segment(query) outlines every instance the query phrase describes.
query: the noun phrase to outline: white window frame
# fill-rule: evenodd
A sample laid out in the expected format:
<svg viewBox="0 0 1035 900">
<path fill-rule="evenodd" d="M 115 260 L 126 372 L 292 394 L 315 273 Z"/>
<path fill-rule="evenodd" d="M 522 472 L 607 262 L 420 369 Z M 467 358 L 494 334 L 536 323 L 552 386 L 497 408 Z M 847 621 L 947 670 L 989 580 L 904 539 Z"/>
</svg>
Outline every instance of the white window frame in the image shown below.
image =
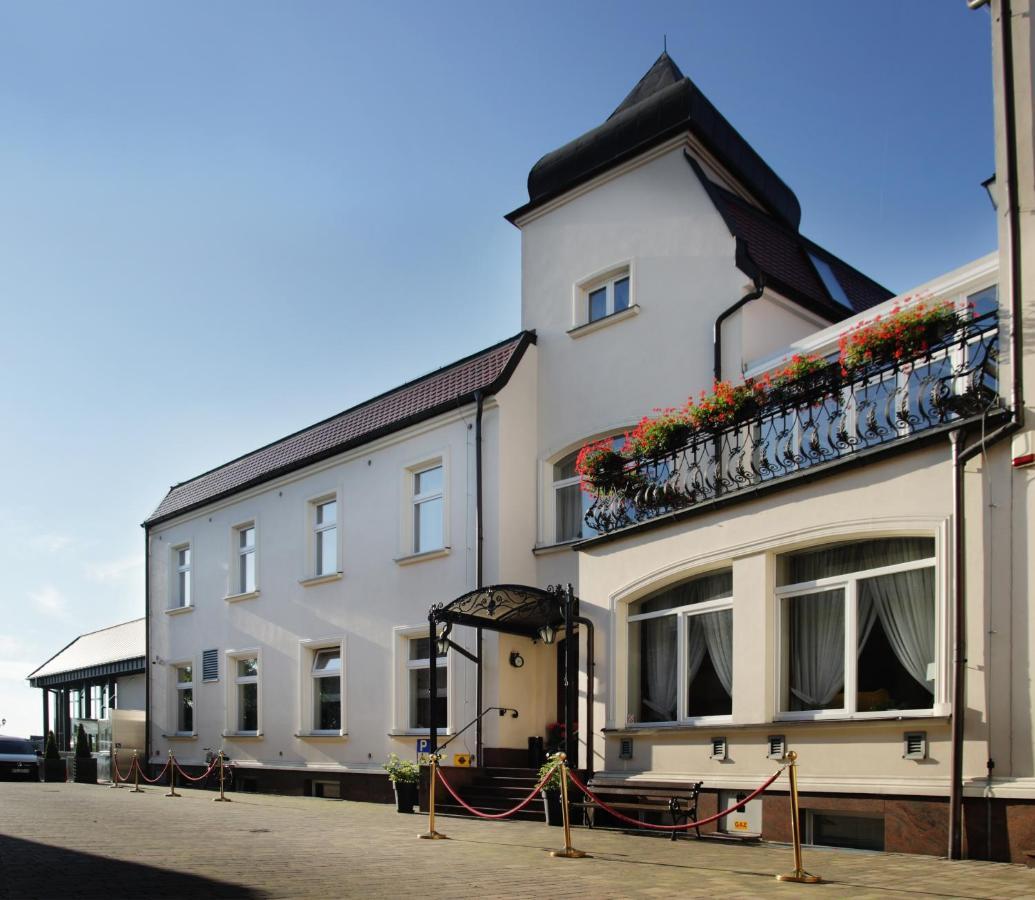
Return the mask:
<svg viewBox="0 0 1035 900">
<path fill-rule="evenodd" d="M 340 579 L 343 575 L 342 509 L 341 490 L 336 490 L 323 493 L 310 498 L 306 501 L 306 575 L 302 580 L 302 584 L 317 584 L 332 580 Z M 329 530 L 332 526 L 335 530 L 336 564 L 333 571 L 320 573 L 317 566 L 319 554 L 318 547 L 318 534 Z M 335 502 L 336 506 L 335 522 L 333 526 L 317 524 L 318 507 L 330 502 Z"/>
<path fill-rule="evenodd" d="M 171 610 L 187 609 L 193 606 L 193 597 L 195 588 L 193 571 L 195 562 L 195 555 L 192 541 L 182 541 L 170 547 L 170 582 L 169 595 L 170 601 L 167 608 Z M 189 553 L 189 561 L 185 564 L 180 564 L 180 554 L 183 550 Z M 185 594 L 180 590 L 181 577 L 184 573 L 187 577 Z"/>
<path fill-rule="evenodd" d="M 260 553 L 259 548 L 259 537 L 260 533 L 257 516 L 234 524 L 230 527 L 228 556 L 229 560 L 226 601 L 233 602 L 255 598 L 260 595 L 259 572 Z M 249 554 L 253 557 L 254 583 L 251 589 L 247 589 L 241 577 L 241 561 L 244 556 Z M 240 544 L 241 534 L 249 528 L 253 530 L 252 546 L 250 550 L 243 549 Z"/>
<path fill-rule="evenodd" d="M 672 722 L 634 722 L 628 724 L 645 727 L 673 724 L 692 726 L 699 725 L 718 725 L 731 723 L 733 719 L 733 698 L 731 694 L 731 714 L 715 716 L 692 716 L 688 715 L 689 699 L 689 687 L 686 676 L 688 659 L 688 644 L 687 633 L 689 620 L 695 616 L 734 609 L 735 590 L 731 596 L 647 613 L 627 615 L 625 628 L 627 665 L 631 654 L 629 646 L 630 634 L 629 626 L 638 622 L 675 615 L 677 622 L 677 655 L 676 659 L 677 677 L 677 718 Z M 690 577 L 642 595 L 629 603 L 627 607 L 686 581 L 719 573 L 730 566 L 698 572 Z M 626 710 L 630 708 L 628 678 L 626 674 Z M 736 688 L 736 651 L 734 647 L 734 689 Z"/>
<path fill-rule="evenodd" d="M 562 488 L 579 485 L 581 490 L 581 479 L 577 474 L 567 478 L 555 479 L 555 468 L 566 458 L 578 452 L 580 448 L 592 442 L 608 439 L 613 440 L 623 437 L 629 426 L 608 431 L 593 437 L 589 437 L 548 458 L 544 465 L 548 494 L 544 507 L 546 520 L 543 524 L 542 533 L 548 536 L 548 546 L 563 545 L 586 539 L 580 526 L 580 535 L 572 538 L 561 538 L 557 527 L 558 493 Z"/>
<path fill-rule="evenodd" d="M 298 737 L 333 738 L 347 737 L 346 700 L 346 639 L 342 636 L 300 640 L 299 667 L 300 683 Z M 341 725 L 339 729 L 315 729 L 315 682 L 317 677 L 312 670 L 319 652 L 327 649 L 335 649 L 339 651 L 340 667 L 339 675 L 340 685 L 340 719 Z"/>
<path fill-rule="evenodd" d="M 451 505 L 451 473 L 450 456 L 447 447 L 405 463 L 402 469 L 400 487 L 400 518 L 399 551 L 395 561 L 400 566 L 449 555 L 452 549 L 450 527 Z M 415 516 L 418 504 L 440 497 L 442 501 L 442 547 L 416 552 Z M 418 496 L 415 492 L 416 475 L 438 467 L 442 468 L 442 490 Z"/>
<path fill-rule="evenodd" d="M 574 285 L 572 299 L 572 326 L 568 333 L 573 337 L 580 336 L 604 324 L 621 320 L 639 312 L 636 294 L 635 263 L 629 258 L 579 279 Z M 590 295 L 601 289 L 605 289 L 605 314 L 595 319 L 590 319 Z M 629 295 L 627 307 L 615 311 L 615 283 L 628 278 L 629 286 Z"/>
<path fill-rule="evenodd" d="M 775 608 L 776 636 L 775 721 L 852 720 L 930 717 L 947 714 L 946 680 L 943 673 L 945 653 L 944 640 L 944 596 L 940 577 L 941 569 L 938 538 L 933 535 L 866 535 L 865 540 L 893 540 L 897 538 L 919 537 L 935 539 L 935 555 L 923 559 L 777 587 Z M 933 663 L 935 690 L 931 708 L 885 710 L 865 712 L 856 711 L 857 698 L 858 582 L 865 579 L 926 568 L 934 569 L 935 576 L 935 659 Z M 787 598 L 843 589 L 845 606 L 844 687 L 845 706 L 838 709 L 786 711 L 790 667 L 787 651 L 789 618 L 785 611 Z M 841 541 L 831 538 L 819 544 L 782 552 L 778 556 L 821 549 Z"/>
<path fill-rule="evenodd" d="M 198 724 L 197 713 L 196 668 L 195 662 L 190 659 L 184 659 L 170 664 L 173 675 L 172 681 L 173 695 L 173 717 L 171 735 L 190 737 L 196 736 Z M 191 730 L 180 729 L 180 706 L 183 690 L 190 690 L 192 697 L 192 726 Z M 179 680 L 179 669 L 190 666 L 191 674 L 191 681 L 182 683 Z"/>
<path fill-rule="evenodd" d="M 227 669 L 227 698 L 224 737 L 263 737 L 263 691 L 262 687 L 263 663 L 261 649 L 249 649 L 227 651 L 225 658 Z M 239 688 L 247 683 L 255 683 L 257 687 L 256 696 L 256 731 L 245 731 L 240 729 Z M 255 658 L 257 671 L 256 676 L 241 676 L 238 671 L 238 661 Z"/>
<path fill-rule="evenodd" d="M 412 535 L 411 552 L 415 555 L 438 551 L 445 548 L 445 468 L 441 461 L 428 465 L 411 471 L 411 521 Z M 436 547 L 421 548 L 417 546 L 419 531 L 418 525 L 421 505 L 441 499 L 442 522 L 441 529 L 443 537 L 442 544 Z M 441 471 L 441 487 L 437 490 L 418 493 L 417 482 L 421 475 L 431 472 L 437 469 Z"/>
<path fill-rule="evenodd" d="M 395 714 L 392 735 L 425 735 L 430 733 L 430 728 L 421 728 L 410 726 L 410 671 L 419 668 L 428 668 L 431 660 L 409 660 L 409 647 L 412 640 L 429 637 L 428 624 L 413 626 L 399 626 L 394 629 L 394 653 L 395 657 L 393 694 L 395 699 Z M 445 657 L 437 656 L 438 668 L 446 668 L 446 722 L 438 731 L 439 737 L 453 733 L 455 704 L 454 700 L 455 670 L 455 654 L 448 651 Z M 452 639 L 457 640 L 455 631 Z"/>
</svg>

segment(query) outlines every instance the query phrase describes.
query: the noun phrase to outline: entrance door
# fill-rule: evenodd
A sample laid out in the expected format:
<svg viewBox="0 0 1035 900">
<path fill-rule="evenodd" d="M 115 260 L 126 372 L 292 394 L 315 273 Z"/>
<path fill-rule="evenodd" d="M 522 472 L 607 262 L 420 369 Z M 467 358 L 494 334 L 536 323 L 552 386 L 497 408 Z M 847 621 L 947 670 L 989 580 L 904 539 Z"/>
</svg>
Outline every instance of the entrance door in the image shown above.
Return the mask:
<svg viewBox="0 0 1035 900">
<path fill-rule="evenodd" d="M 556 662 L 556 722 L 565 723 L 565 650 L 566 642 L 564 638 L 556 642 L 557 651 Z M 572 638 L 572 649 L 568 663 L 568 681 L 577 688 L 574 692 L 574 707 L 572 711 L 573 723 L 578 724 L 578 694 L 577 690 L 579 666 L 579 645 L 577 633 Z"/>
</svg>

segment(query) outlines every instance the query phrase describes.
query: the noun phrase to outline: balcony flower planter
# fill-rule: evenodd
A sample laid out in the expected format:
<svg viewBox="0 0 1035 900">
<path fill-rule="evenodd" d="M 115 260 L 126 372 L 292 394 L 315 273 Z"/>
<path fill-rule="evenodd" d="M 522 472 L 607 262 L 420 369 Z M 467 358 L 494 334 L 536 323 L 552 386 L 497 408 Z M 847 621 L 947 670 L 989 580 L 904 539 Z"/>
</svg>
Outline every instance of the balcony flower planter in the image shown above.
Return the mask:
<svg viewBox="0 0 1035 900">
<path fill-rule="evenodd" d="M 654 411 L 660 414 L 655 417 L 644 417 L 630 434 L 626 435 L 626 444 L 623 453 L 627 458 L 660 460 L 675 453 L 688 443 L 694 432 L 687 410 L 666 409 Z"/>
<path fill-rule="evenodd" d="M 595 493 L 604 493 L 608 491 L 623 491 L 627 488 L 626 457 L 614 450 L 611 440 L 604 440 L 589 444 L 581 449 L 576 459 L 575 470 L 582 478 L 585 485 Z"/>
<path fill-rule="evenodd" d="M 777 408 L 798 405 L 805 401 L 836 392 L 842 381 L 839 367 L 817 356 L 794 355 L 784 367 L 764 376 L 760 383 L 761 388 L 764 393 L 764 406 L 768 408 Z"/>
<path fill-rule="evenodd" d="M 963 320 L 953 303 L 949 302 L 931 306 L 921 301 L 904 308 L 894 308 L 889 316 L 862 323 L 839 338 L 842 374 L 857 373 L 890 363 L 921 357 L 961 326 Z"/>
</svg>

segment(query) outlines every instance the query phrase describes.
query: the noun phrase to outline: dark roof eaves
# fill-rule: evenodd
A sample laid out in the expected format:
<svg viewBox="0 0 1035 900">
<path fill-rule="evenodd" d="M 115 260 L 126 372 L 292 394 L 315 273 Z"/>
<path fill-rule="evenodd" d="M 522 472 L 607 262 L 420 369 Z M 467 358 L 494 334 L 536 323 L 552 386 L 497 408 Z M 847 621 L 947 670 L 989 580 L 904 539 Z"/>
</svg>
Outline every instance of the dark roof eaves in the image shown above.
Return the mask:
<svg viewBox="0 0 1035 900">
<path fill-rule="evenodd" d="M 476 390 L 456 397 L 335 446 L 264 473 L 238 485 L 159 516 L 151 516 L 140 525 L 146 529 L 153 527 L 280 477 L 341 454 L 447 412 L 475 400 Z M 370 404 L 444 371 L 455 367 L 499 348 L 516 339 L 518 342 L 501 372 L 491 384 L 478 390 L 486 397 L 495 394 L 506 385 L 529 345 L 536 342 L 536 332 L 527 330 L 432 372 L 392 389 L 351 408 L 240 456 L 176 486 L 171 490 L 224 468 L 291 438 Z"/>
</svg>

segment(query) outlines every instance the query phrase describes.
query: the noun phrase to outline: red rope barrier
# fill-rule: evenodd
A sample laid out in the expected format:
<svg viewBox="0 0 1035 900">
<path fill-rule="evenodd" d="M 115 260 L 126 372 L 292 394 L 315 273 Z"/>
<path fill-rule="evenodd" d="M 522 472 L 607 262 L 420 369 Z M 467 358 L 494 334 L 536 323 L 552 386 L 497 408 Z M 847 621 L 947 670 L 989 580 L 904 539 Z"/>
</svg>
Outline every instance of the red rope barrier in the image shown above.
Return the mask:
<svg viewBox="0 0 1035 900">
<path fill-rule="evenodd" d="M 592 801 L 609 814 L 620 820 L 627 822 L 637 827 L 667 831 L 687 830 L 711 823 L 733 812 L 765 791 L 783 772 L 786 767 L 782 767 L 778 771 L 758 788 L 729 808 L 705 819 L 678 825 L 659 825 L 645 822 L 626 816 L 610 807 L 602 801 L 569 769 L 568 774 L 575 785 Z"/>
<path fill-rule="evenodd" d="M 218 759 L 214 760 L 203 774 L 197 777 L 195 777 L 188 775 L 174 758 L 174 762 L 176 769 L 182 777 L 192 782 L 199 782 L 205 780 L 212 772 L 216 767 L 218 763 Z"/>
<path fill-rule="evenodd" d="M 127 775 L 123 776 L 120 769 L 118 768 L 117 755 L 113 750 L 111 757 L 111 761 L 116 777 L 116 783 L 124 783 L 128 782 L 129 778 L 132 774 L 133 770 L 133 765 L 132 761 L 129 771 Z"/>
<path fill-rule="evenodd" d="M 550 779 L 560 764 L 556 763 L 549 771 L 526 799 L 512 809 L 499 813 L 491 814 L 482 812 L 469 805 L 459 796 L 451 785 L 446 781 L 441 768 L 436 768 L 439 779 L 456 801 L 466 810 L 479 818 L 488 819 L 502 819 L 514 814 L 529 805 L 542 788 Z"/>
<path fill-rule="evenodd" d="M 166 764 L 158 775 L 153 779 L 148 778 L 144 773 L 137 757 L 134 761 L 138 772 L 140 776 L 146 783 L 153 784 L 157 784 L 162 779 L 169 767 L 170 763 L 167 759 Z"/>
</svg>

